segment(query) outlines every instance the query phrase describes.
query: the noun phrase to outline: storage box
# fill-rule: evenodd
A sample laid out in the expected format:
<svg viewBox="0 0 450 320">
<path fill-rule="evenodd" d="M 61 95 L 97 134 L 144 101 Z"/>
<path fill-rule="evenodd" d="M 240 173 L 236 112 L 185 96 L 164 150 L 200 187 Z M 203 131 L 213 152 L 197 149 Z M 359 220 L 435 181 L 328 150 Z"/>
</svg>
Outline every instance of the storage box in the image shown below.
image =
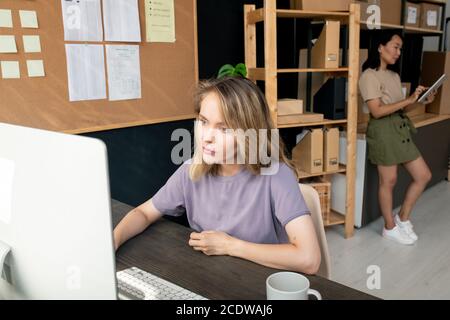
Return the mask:
<svg viewBox="0 0 450 320">
<path fill-rule="evenodd" d="M 360 21 L 365 24 L 366 24 L 368 20 L 372 15 L 374 13 L 370 12 L 368 14 L 368 7 L 373 4 L 374 4 L 373 1 L 367 1 L 361 0 L 363 1 L 354 1 L 354 3 L 356 3 L 360 5 Z"/>
<path fill-rule="evenodd" d="M 380 5 L 381 15 L 381 22 L 385 24 L 401 25 L 402 9 L 402 0 L 378 0 L 376 4 Z"/>
<path fill-rule="evenodd" d="M 300 10 L 323 11 L 349 11 L 349 6 L 352 0 L 327 0 L 323 1 L 313 0 L 291 0 L 290 3 L 292 9 Z"/>
<path fill-rule="evenodd" d="M 320 122 L 324 120 L 324 118 L 323 114 L 319 114 L 310 112 L 306 112 L 302 114 L 298 114 L 284 115 L 282 116 L 278 115 L 277 120 L 278 125 L 287 125 L 292 124 L 307 123 Z"/>
<path fill-rule="evenodd" d="M 338 171 L 339 167 L 339 132 L 338 128 L 330 128 L 324 130 L 324 172 Z"/>
<path fill-rule="evenodd" d="M 352 1 L 360 4 L 361 15 L 360 20 L 361 22 L 366 23 L 367 21 L 373 14 L 372 12 L 367 13 L 368 7 L 372 5 L 376 5 L 380 7 L 381 21 L 379 22 L 386 24 L 401 25 L 402 7 L 402 0 L 362 0 L 360 1 Z"/>
<path fill-rule="evenodd" d="M 428 52 L 423 53 L 422 71 L 421 78 L 421 84 L 425 86 L 430 86 L 444 73 L 450 76 L 450 52 Z M 427 105 L 426 108 L 427 112 L 444 115 L 450 115 L 450 81 L 448 78 L 438 91 L 438 92 L 433 103 Z"/>
<path fill-rule="evenodd" d="M 339 54 L 340 22 L 336 21 L 327 20 L 320 35 L 311 51 L 312 56 L 311 59 L 311 64 L 312 68 L 339 68 L 340 55 Z"/>
<path fill-rule="evenodd" d="M 303 114 L 303 102 L 302 100 L 294 99 L 280 99 L 277 104 L 278 112 L 278 116 L 295 115 Z"/>
<path fill-rule="evenodd" d="M 405 26 L 416 27 L 420 27 L 420 12 L 421 8 L 420 4 L 408 2 L 407 1 L 405 5 L 404 16 L 404 24 Z"/>
<path fill-rule="evenodd" d="M 320 127 L 320 129 L 313 129 L 307 130 L 306 134 L 298 143 L 292 150 L 292 159 L 296 165 L 297 169 L 299 169 L 305 172 L 313 174 L 323 172 L 323 131 Z"/>
<path fill-rule="evenodd" d="M 315 181 L 304 183 L 308 185 L 309 185 L 315 189 L 318 192 L 319 196 L 320 204 L 322 213 L 322 217 L 324 224 L 328 224 L 330 219 L 331 194 L 331 182 L 324 181 L 322 180 L 317 180 L 319 181 Z"/>
<path fill-rule="evenodd" d="M 421 8 L 421 12 L 420 27 L 422 28 L 434 30 L 439 30 L 440 28 L 440 13 L 441 7 L 438 5 L 431 4 L 427 3 L 422 3 L 420 4 Z"/>
</svg>

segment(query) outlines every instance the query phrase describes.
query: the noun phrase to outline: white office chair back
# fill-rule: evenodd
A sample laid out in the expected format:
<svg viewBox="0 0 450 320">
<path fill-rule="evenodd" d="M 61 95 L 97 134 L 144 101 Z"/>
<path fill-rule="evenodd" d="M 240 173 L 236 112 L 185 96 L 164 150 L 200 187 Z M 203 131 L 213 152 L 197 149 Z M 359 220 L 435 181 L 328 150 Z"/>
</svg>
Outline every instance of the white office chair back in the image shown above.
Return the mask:
<svg viewBox="0 0 450 320">
<path fill-rule="evenodd" d="M 326 237 L 325 231 L 322 218 L 322 211 L 320 205 L 320 200 L 318 192 L 312 187 L 308 185 L 304 184 L 299 184 L 299 186 L 305 201 L 310 211 L 313 222 L 318 239 L 322 257 L 320 266 L 317 275 L 327 278 L 330 278 L 330 259 Z"/>
</svg>

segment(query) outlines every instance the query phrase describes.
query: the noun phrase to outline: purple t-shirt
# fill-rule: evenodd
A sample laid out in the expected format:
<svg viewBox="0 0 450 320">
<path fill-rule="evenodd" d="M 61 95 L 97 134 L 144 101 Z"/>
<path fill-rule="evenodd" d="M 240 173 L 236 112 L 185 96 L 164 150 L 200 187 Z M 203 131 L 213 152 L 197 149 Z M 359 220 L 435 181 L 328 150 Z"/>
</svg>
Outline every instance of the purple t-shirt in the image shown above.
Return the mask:
<svg viewBox="0 0 450 320">
<path fill-rule="evenodd" d="M 239 173 L 230 177 L 206 175 L 194 182 L 189 177 L 189 160 L 177 169 L 164 186 L 152 198 L 153 205 L 163 214 L 173 216 L 180 216 L 186 211 L 189 224 L 196 231 L 222 231 L 239 239 L 255 243 L 275 244 L 289 242 L 285 228 L 286 224 L 296 218 L 310 213 L 300 191 L 298 183 L 293 171 L 285 163 L 279 163 L 279 168 L 277 173 L 273 175 L 255 175 L 246 169 L 242 169 Z"/>
</svg>

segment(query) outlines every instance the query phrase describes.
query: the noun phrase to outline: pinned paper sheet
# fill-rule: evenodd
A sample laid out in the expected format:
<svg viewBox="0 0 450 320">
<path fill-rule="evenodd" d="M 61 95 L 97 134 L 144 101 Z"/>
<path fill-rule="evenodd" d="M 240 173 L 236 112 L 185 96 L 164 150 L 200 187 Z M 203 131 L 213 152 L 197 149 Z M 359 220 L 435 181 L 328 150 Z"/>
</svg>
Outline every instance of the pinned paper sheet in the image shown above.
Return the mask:
<svg viewBox="0 0 450 320">
<path fill-rule="evenodd" d="M 5 79 L 16 79 L 20 78 L 20 74 L 19 63 L 18 61 L 1 61 L 0 66 L 1 66 L 2 78 Z"/>
<path fill-rule="evenodd" d="M 13 184 L 15 168 L 15 163 L 8 159 L 0 158 L 0 212 L 0 221 L 4 223 L 9 224 L 11 220 L 12 212 L 12 206 Z"/>
<path fill-rule="evenodd" d="M 105 41 L 132 42 L 141 42 L 140 23 L 138 1 L 136 0 L 103 0 L 103 8 L 105 31 Z"/>
<path fill-rule="evenodd" d="M 27 60 L 27 64 L 28 74 L 29 77 L 44 77 L 45 75 L 43 60 Z"/>
<path fill-rule="evenodd" d="M 23 37 L 24 49 L 26 53 L 36 53 L 41 52 L 40 38 L 39 35 L 24 35 Z"/>
<path fill-rule="evenodd" d="M 11 10 L 7 9 L 0 9 L 0 28 L 13 28 L 12 15 Z"/>
<path fill-rule="evenodd" d="M 133 99 L 137 99 L 141 98 L 141 84 L 139 45 L 106 45 L 106 50 L 108 77 L 109 99 L 111 101 Z"/>
<path fill-rule="evenodd" d="M 0 53 L 17 53 L 17 48 L 15 38 L 13 35 L 0 35 Z"/>
<path fill-rule="evenodd" d="M 19 10 L 20 19 L 22 28 L 38 28 L 38 23 L 36 11 L 23 10 Z"/>
<path fill-rule="evenodd" d="M 175 21 L 174 0 L 161 0 L 157 1 L 149 0 L 145 0 L 146 33 L 147 42 L 175 42 Z"/>
<path fill-rule="evenodd" d="M 103 41 L 103 32 L 100 0 L 61 0 L 64 26 L 64 41 Z"/>
<path fill-rule="evenodd" d="M 102 45 L 70 44 L 65 44 L 66 51 L 69 93 L 69 100 L 72 101 L 106 99 L 106 82 L 104 58 L 104 49 Z"/>
</svg>

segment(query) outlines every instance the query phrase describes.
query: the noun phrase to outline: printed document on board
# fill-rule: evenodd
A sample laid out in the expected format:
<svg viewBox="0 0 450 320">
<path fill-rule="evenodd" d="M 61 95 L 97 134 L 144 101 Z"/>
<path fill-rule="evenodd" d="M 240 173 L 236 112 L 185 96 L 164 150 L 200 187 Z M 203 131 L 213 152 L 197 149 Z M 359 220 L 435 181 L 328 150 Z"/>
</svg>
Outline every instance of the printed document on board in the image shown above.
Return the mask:
<svg viewBox="0 0 450 320">
<path fill-rule="evenodd" d="M 101 7 L 100 0 L 61 0 L 64 28 L 64 41 L 103 41 L 103 31 L 101 15 Z"/>
<path fill-rule="evenodd" d="M 141 83 L 140 62 L 139 45 L 106 45 L 106 53 L 108 76 L 109 100 L 112 101 L 133 99 L 137 99 L 141 98 Z"/>
<path fill-rule="evenodd" d="M 105 31 L 105 41 L 130 42 L 141 42 L 141 38 L 139 14 L 138 0 L 103 0 L 103 8 Z"/>
<path fill-rule="evenodd" d="M 66 51 L 69 93 L 69 100 L 72 101 L 106 99 L 106 83 L 103 45 L 69 44 L 65 44 Z"/>
</svg>

